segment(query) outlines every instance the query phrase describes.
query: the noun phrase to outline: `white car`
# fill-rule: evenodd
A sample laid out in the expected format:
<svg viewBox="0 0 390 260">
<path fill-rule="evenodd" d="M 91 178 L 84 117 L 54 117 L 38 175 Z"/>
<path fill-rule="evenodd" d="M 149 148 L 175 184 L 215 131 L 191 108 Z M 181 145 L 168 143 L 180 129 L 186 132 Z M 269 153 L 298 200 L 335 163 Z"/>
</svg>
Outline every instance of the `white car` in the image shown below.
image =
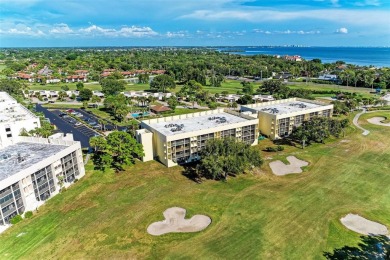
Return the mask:
<svg viewBox="0 0 390 260">
<path fill-rule="evenodd" d="M 75 126 L 81 126 L 83 124 L 81 122 L 77 122 L 76 124 L 75 122 Z"/>
</svg>

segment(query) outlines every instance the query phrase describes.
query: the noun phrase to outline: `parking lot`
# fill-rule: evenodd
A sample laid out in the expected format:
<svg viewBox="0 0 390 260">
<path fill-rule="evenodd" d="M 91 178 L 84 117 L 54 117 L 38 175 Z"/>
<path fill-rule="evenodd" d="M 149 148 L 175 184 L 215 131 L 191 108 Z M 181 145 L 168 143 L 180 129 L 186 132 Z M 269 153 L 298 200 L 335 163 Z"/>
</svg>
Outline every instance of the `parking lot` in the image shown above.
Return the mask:
<svg viewBox="0 0 390 260">
<path fill-rule="evenodd" d="M 91 113 L 89 113 L 82 109 L 73 109 L 77 112 L 83 115 L 83 119 L 84 118 L 89 121 L 101 122 L 98 120 L 102 120 L 100 118 Z M 107 131 L 119 130 L 120 131 L 126 130 L 126 127 L 113 125 L 113 124 L 106 123 L 105 125 L 104 123 L 104 130 Z"/>
<path fill-rule="evenodd" d="M 81 141 L 81 147 L 89 147 L 89 139 L 94 136 L 101 135 L 98 132 L 90 128 L 83 124 L 78 124 L 76 127 L 77 120 L 69 116 L 59 116 L 62 112 L 59 110 L 49 110 L 45 108 L 38 104 L 37 103 L 36 108 L 36 112 L 43 112 L 46 118 L 49 118 L 51 123 L 55 124 L 60 131 L 64 133 L 72 133 L 75 141 Z"/>
</svg>

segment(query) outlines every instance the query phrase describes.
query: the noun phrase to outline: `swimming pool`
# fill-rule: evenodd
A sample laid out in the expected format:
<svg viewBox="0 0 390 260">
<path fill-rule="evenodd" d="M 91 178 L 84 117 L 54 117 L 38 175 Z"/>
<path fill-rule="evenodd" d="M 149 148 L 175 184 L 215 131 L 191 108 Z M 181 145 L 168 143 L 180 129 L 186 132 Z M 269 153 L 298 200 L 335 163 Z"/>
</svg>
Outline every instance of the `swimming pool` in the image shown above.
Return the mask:
<svg viewBox="0 0 390 260">
<path fill-rule="evenodd" d="M 149 112 L 145 112 L 143 113 L 132 113 L 132 117 L 135 118 L 142 117 L 140 116 L 144 117 L 149 115 Z"/>
</svg>

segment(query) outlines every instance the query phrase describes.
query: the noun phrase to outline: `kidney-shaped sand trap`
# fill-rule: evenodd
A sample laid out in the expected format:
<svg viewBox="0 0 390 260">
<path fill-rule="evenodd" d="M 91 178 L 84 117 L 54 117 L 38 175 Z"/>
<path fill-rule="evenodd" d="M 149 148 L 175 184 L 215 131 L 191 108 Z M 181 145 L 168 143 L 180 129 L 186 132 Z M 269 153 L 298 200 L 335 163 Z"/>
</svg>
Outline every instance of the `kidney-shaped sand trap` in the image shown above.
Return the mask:
<svg viewBox="0 0 390 260">
<path fill-rule="evenodd" d="M 302 171 L 301 167 L 309 165 L 308 164 L 308 162 L 297 159 L 295 156 L 289 156 L 286 158 L 290 164 L 288 165 L 284 164 L 281 160 L 270 162 L 269 164 L 274 174 L 280 176 L 288 174 L 297 173 L 301 173 Z"/>
<path fill-rule="evenodd" d="M 387 118 L 381 117 L 373 117 L 369 119 L 366 120 L 369 122 L 369 123 L 382 126 L 386 126 L 390 127 L 390 123 L 382 123 L 382 121 L 383 121 Z"/>
<path fill-rule="evenodd" d="M 147 232 L 152 235 L 158 236 L 163 234 L 175 232 L 197 232 L 202 230 L 206 228 L 211 224 L 211 218 L 207 216 L 203 215 L 195 215 L 189 219 L 185 219 L 186 211 L 185 209 L 177 207 L 167 208 L 163 213 L 165 220 L 153 223 L 147 228 Z"/>
<path fill-rule="evenodd" d="M 344 217 L 340 219 L 341 223 L 347 228 L 358 233 L 365 235 L 388 235 L 389 233 L 387 227 L 379 223 L 368 220 L 358 215 L 354 214 L 349 214 Z"/>
</svg>

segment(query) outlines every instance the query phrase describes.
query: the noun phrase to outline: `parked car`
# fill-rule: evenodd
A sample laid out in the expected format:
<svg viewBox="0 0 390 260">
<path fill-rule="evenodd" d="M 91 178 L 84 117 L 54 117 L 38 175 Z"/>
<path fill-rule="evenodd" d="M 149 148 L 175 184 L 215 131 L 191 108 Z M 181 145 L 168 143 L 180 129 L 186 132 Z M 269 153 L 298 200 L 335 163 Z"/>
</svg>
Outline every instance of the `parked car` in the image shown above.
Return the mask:
<svg viewBox="0 0 390 260">
<path fill-rule="evenodd" d="M 76 121 L 75 126 L 81 126 L 83 124 L 81 122 L 77 122 Z"/>
<path fill-rule="evenodd" d="M 93 121 L 88 123 L 88 124 L 92 126 L 97 125 L 97 122 Z"/>
<path fill-rule="evenodd" d="M 102 126 L 99 124 L 95 125 L 92 127 L 95 129 L 101 129 Z"/>
<path fill-rule="evenodd" d="M 62 112 L 59 114 L 59 117 L 63 117 L 68 115 L 67 114 Z"/>
<path fill-rule="evenodd" d="M 54 103 L 56 102 L 51 100 L 49 101 L 47 102 L 49 103 Z"/>
<path fill-rule="evenodd" d="M 72 113 L 75 112 L 73 109 L 69 109 L 65 111 L 68 113 Z"/>
</svg>

